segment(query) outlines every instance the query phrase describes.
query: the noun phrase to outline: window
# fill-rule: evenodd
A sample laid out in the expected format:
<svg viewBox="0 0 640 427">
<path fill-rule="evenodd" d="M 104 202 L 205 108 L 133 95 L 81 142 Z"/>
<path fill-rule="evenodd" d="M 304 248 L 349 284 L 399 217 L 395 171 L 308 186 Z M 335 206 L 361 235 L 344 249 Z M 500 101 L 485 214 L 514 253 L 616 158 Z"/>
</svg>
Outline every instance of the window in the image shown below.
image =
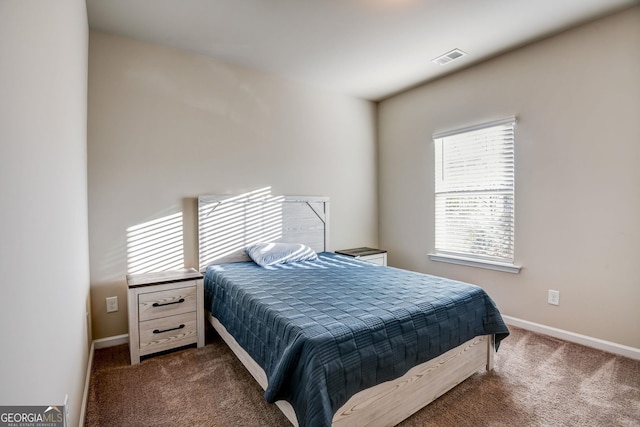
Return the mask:
<svg viewBox="0 0 640 427">
<path fill-rule="evenodd" d="M 435 253 L 429 256 L 433 260 L 449 262 L 515 272 L 520 268 L 513 265 L 514 254 L 514 135 L 515 117 L 510 117 L 502 120 L 448 132 L 433 135 L 435 146 Z"/>
</svg>

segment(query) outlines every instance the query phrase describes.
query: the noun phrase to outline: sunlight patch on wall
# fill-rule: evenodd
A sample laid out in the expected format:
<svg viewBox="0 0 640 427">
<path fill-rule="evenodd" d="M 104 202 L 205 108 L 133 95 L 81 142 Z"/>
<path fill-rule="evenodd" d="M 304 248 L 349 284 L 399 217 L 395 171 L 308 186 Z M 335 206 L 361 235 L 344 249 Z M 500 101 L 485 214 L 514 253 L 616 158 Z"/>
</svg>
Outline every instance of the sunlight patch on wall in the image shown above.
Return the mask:
<svg viewBox="0 0 640 427">
<path fill-rule="evenodd" d="M 253 243 L 274 241 L 282 237 L 282 205 L 284 196 L 271 196 L 271 186 L 254 191 L 205 204 L 200 205 L 198 214 L 200 247 L 207 248 L 199 253 L 199 265 L 208 265 Z"/>
<path fill-rule="evenodd" d="M 183 234 L 183 224 L 182 211 L 174 214 L 169 215 L 127 228 L 127 269 L 129 274 L 179 269 L 184 267 Z"/>
</svg>

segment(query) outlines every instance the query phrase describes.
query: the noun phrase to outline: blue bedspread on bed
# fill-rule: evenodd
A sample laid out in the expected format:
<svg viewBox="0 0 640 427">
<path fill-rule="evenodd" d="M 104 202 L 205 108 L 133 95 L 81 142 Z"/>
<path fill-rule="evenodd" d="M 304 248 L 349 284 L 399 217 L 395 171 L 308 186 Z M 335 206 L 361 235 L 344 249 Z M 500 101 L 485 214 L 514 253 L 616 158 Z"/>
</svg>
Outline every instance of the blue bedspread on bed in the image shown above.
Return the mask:
<svg viewBox="0 0 640 427">
<path fill-rule="evenodd" d="M 402 375 L 414 366 L 431 359 L 479 335 L 496 334 L 496 346 L 509 333 L 493 301 L 480 287 L 446 279 L 389 267 L 384 267 L 329 253 L 321 253 L 319 260 L 262 268 L 251 262 L 223 264 L 208 267 L 205 277 L 205 305 L 236 340 L 266 372 L 269 384 L 265 394 L 266 401 L 288 400 L 294 407 L 300 426 L 330 426 L 334 412 L 358 391 Z"/>
</svg>

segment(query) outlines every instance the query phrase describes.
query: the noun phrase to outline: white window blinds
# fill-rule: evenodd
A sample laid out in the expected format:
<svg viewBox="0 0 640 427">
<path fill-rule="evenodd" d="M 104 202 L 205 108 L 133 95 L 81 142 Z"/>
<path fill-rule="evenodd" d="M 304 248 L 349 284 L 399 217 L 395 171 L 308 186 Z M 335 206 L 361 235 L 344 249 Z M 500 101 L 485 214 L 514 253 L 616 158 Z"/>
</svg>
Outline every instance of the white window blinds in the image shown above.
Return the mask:
<svg viewBox="0 0 640 427">
<path fill-rule="evenodd" d="M 457 256 L 480 261 L 492 261 L 512 264 L 514 257 L 514 136 L 515 116 L 503 120 L 449 132 L 433 135 L 435 147 L 435 247 L 437 254 Z"/>
</svg>

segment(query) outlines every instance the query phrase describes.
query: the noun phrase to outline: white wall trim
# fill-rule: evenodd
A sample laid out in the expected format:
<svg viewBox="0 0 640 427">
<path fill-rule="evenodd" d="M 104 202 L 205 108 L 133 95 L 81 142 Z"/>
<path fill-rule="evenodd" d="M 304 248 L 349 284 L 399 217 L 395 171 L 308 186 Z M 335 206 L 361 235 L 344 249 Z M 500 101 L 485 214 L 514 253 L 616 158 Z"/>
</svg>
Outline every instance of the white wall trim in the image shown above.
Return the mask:
<svg viewBox="0 0 640 427">
<path fill-rule="evenodd" d="M 95 340 L 92 342 L 96 349 L 106 348 L 123 344 L 128 344 L 129 340 L 128 334 L 119 335 Z"/>
<path fill-rule="evenodd" d="M 487 269 L 515 274 L 519 273 L 522 267 L 517 265 L 486 260 L 474 259 L 446 254 L 442 254 L 428 254 L 428 256 L 431 261 L 442 262 L 453 264 Z"/>
<path fill-rule="evenodd" d="M 93 341 L 90 347 L 85 379 L 84 391 L 80 410 L 79 421 L 78 426 L 84 426 L 85 422 L 85 418 L 88 401 L 88 397 L 90 384 L 90 380 L 93 363 L 93 360 L 95 348 L 95 341 Z"/>
<path fill-rule="evenodd" d="M 105 348 L 128 343 L 128 334 L 120 335 L 93 340 L 90 347 L 86 371 L 84 389 L 78 425 L 80 426 L 84 426 L 89 394 L 90 380 L 93 364 L 94 354 L 96 349 Z"/>
<path fill-rule="evenodd" d="M 502 317 L 505 323 L 528 330 L 583 345 L 637 360 L 640 360 L 640 349 L 611 342 L 548 326 L 504 315 Z"/>
</svg>

